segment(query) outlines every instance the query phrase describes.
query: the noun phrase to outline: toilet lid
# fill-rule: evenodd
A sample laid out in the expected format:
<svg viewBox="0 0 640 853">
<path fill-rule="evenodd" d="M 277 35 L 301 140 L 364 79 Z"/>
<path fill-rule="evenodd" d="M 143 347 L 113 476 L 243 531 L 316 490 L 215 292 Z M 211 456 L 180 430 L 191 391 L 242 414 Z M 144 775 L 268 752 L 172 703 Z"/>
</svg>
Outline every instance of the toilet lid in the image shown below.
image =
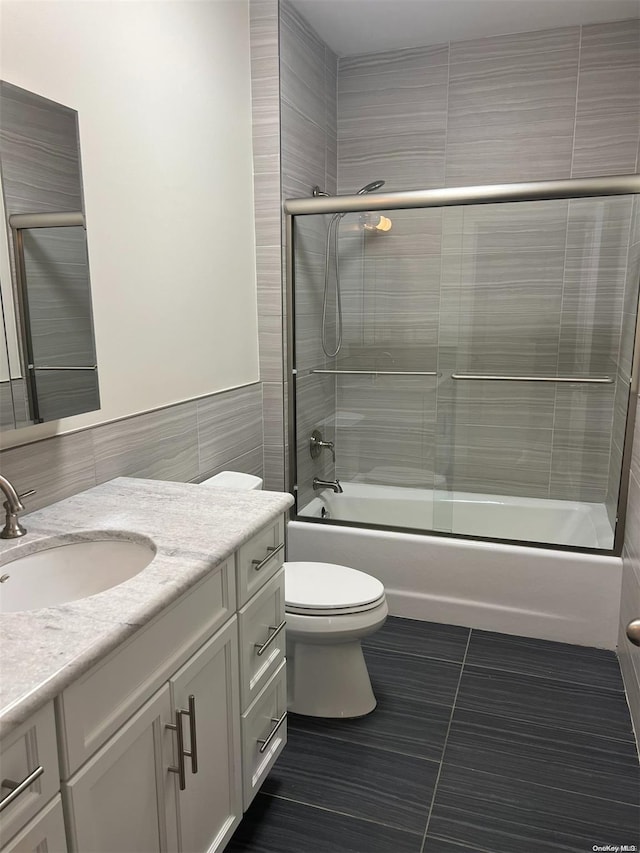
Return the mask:
<svg viewBox="0 0 640 853">
<path fill-rule="evenodd" d="M 327 563 L 311 562 L 286 562 L 285 567 L 285 596 L 286 610 L 292 613 L 309 614 L 313 612 L 324 615 L 336 613 L 353 613 L 371 609 L 384 601 L 384 586 L 380 581 L 363 572 L 345 566 Z"/>
</svg>

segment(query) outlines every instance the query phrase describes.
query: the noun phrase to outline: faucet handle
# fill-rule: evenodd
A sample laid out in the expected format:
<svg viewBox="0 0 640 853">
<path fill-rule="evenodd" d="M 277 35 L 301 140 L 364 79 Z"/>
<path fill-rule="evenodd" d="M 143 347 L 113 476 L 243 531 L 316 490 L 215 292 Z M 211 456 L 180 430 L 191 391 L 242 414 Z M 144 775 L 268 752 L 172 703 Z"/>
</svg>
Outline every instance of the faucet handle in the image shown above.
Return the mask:
<svg viewBox="0 0 640 853">
<path fill-rule="evenodd" d="M 30 497 L 36 493 L 36 489 L 30 489 L 25 492 L 17 495 L 21 505 L 22 499 Z M 12 511 L 8 499 L 3 502 L 3 507 L 8 514 Z M 25 508 L 22 505 L 18 509 L 21 511 Z"/>
<path fill-rule="evenodd" d="M 329 449 L 331 453 L 334 464 L 335 462 L 335 451 L 334 442 L 324 440 L 319 430 L 314 429 L 310 437 L 309 442 L 310 455 L 313 460 L 317 459 L 320 453 L 323 448 Z"/>
</svg>

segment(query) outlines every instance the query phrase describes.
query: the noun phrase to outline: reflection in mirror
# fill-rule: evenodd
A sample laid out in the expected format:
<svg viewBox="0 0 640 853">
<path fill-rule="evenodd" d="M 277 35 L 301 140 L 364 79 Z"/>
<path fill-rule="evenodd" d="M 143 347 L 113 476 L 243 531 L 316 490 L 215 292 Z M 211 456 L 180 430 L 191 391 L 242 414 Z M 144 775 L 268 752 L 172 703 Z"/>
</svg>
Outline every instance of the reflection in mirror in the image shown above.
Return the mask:
<svg viewBox="0 0 640 853">
<path fill-rule="evenodd" d="M 0 169 L 9 242 L 7 263 L 2 264 L 4 274 L 10 265 L 12 286 L 3 281 L 1 293 L 4 323 L 4 340 L 0 342 L 0 421 L 3 429 L 54 420 L 100 408 L 84 216 L 77 116 L 76 111 L 1 81 L 0 86 Z"/>
</svg>

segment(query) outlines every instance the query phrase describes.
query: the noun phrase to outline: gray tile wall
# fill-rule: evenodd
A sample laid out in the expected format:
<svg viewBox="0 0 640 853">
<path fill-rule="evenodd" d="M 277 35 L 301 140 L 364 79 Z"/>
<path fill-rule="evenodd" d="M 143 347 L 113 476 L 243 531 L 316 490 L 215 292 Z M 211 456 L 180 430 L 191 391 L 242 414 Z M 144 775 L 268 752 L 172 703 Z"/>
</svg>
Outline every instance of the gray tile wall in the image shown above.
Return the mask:
<svg viewBox="0 0 640 853">
<path fill-rule="evenodd" d="M 611 485 L 617 483 L 622 439 L 613 411 L 622 412 L 631 350 L 639 251 L 629 239 L 630 199 L 619 198 L 597 203 L 590 200 L 427 211 L 394 211 L 392 232 L 342 241 L 345 318 L 344 364 L 393 362 L 394 369 L 439 370 L 443 375 L 428 407 L 420 384 L 412 404 L 398 392 L 398 407 L 412 412 L 405 429 L 399 426 L 392 402 L 375 387 L 338 381 L 338 407 L 348 405 L 363 417 L 359 428 L 337 429 L 338 476 L 377 479 L 376 468 L 395 469 L 396 477 L 446 477 L 453 488 L 615 503 Z M 640 23 L 630 21 L 505 36 L 340 59 L 338 79 L 338 192 L 351 192 L 374 178 L 386 178 L 388 190 L 558 178 L 634 172 L 640 131 Z M 614 376 L 616 386 L 552 386 L 453 382 L 445 377 L 452 370 Z"/>
<path fill-rule="evenodd" d="M 623 569 L 618 654 L 636 735 L 636 739 L 640 742 L 640 648 L 634 646 L 626 639 L 626 626 L 631 620 L 640 618 L 640 400 L 634 399 L 632 404 L 637 406 L 633 451 L 631 465 L 623 557 Z"/>
<path fill-rule="evenodd" d="M 235 470 L 263 476 L 262 385 L 256 383 L 81 431 L 0 451 L 0 468 L 21 493 L 33 487 L 38 493 L 26 501 L 28 510 L 34 510 L 118 476 L 197 482 L 223 470 Z"/>
<path fill-rule="evenodd" d="M 264 388 L 263 403 L 264 435 L 263 464 L 266 489 L 282 490 L 285 486 L 284 395 L 283 287 L 280 184 L 280 88 L 278 0 L 249 0 L 253 143 L 256 259 L 260 377 Z"/>
</svg>

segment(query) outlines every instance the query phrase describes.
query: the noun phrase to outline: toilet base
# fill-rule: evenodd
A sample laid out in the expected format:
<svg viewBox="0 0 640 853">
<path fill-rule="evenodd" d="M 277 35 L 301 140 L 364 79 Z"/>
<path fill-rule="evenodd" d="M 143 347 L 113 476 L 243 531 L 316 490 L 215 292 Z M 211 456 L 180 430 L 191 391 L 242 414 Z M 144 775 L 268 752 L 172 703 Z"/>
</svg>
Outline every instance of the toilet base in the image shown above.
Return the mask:
<svg viewBox="0 0 640 853">
<path fill-rule="evenodd" d="M 291 712 L 303 715 L 330 718 L 347 718 L 364 716 L 374 710 L 376 703 L 359 639 L 334 645 L 324 644 L 309 644 L 298 641 L 287 645 L 287 672 L 289 696 L 288 707 Z"/>
</svg>

